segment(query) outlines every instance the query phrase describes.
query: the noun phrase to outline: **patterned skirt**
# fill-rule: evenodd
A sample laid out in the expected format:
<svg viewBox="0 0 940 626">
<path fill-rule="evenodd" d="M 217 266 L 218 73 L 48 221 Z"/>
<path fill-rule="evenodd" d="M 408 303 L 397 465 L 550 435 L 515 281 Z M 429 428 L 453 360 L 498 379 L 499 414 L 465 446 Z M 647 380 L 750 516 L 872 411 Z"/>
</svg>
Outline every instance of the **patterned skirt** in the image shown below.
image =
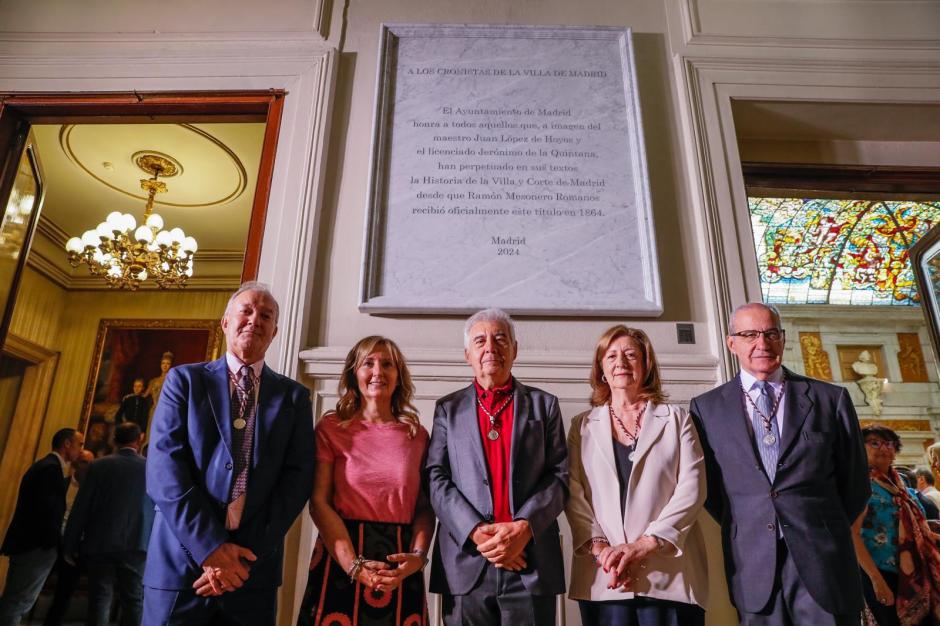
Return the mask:
<svg viewBox="0 0 940 626">
<path fill-rule="evenodd" d="M 322 538 L 318 536 L 311 560 L 308 580 L 298 619 L 297 626 L 428 626 L 428 615 L 423 571 L 410 576 L 395 590 L 377 592 L 358 582 L 351 582 L 343 569 L 328 553 Z M 411 525 L 350 520 L 344 520 L 357 553 L 369 560 L 384 561 L 388 555 L 410 551 L 412 531 Z"/>
</svg>

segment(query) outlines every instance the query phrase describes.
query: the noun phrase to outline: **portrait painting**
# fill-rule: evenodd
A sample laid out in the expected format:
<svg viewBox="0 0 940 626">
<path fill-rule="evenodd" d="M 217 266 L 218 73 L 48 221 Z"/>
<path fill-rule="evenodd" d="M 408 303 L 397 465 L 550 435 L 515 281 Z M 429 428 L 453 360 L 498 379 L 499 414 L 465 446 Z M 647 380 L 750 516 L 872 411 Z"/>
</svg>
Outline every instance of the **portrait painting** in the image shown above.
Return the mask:
<svg viewBox="0 0 940 626">
<path fill-rule="evenodd" d="M 152 416 L 159 403 L 166 372 L 173 366 L 216 359 L 221 353 L 223 340 L 219 320 L 127 320 L 105 319 L 100 322 L 84 403 L 80 428 L 86 432 L 86 447 L 98 457 L 111 452 L 114 426 L 125 421 L 132 421 L 138 424 L 145 433 L 149 431 Z"/>
</svg>

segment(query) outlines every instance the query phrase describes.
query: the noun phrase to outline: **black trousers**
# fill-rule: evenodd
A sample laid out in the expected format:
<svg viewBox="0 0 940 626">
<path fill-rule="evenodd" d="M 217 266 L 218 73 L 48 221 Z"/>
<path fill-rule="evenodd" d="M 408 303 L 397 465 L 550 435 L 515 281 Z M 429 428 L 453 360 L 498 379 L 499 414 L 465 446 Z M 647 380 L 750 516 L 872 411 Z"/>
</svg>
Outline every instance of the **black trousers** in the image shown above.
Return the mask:
<svg viewBox="0 0 940 626">
<path fill-rule="evenodd" d="M 639 596 L 634 598 L 617 601 L 578 601 L 583 626 L 705 626 L 705 611 L 699 605 Z"/>
<path fill-rule="evenodd" d="M 475 587 L 468 594 L 455 596 L 444 594 L 443 599 L 443 621 L 446 626 L 550 626 L 555 623 L 557 595 L 534 595 L 527 591 L 519 573 L 496 568 L 487 562 Z"/>
<path fill-rule="evenodd" d="M 867 575 L 862 571 L 861 575 L 863 583 L 863 590 L 866 604 L 874 617 L 879 626 L 901 626 L 895 605 L 886 606 L 878 601 L 871 581 Z M 898 580 L 898 574 L 894 572 L 879 570 L 887 585 L 896 593 Z"/>
</svg>

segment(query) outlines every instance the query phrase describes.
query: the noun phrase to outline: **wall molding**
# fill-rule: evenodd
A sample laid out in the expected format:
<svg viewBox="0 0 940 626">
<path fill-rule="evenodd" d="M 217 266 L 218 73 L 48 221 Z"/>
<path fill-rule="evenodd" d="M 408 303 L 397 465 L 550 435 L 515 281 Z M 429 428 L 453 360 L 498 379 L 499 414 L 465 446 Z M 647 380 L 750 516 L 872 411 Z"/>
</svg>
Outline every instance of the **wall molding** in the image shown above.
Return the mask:
<svg viewBox="0 0 940 626">
<path fill-rule="evenodd" d="M 587 351 L 570 352 L 566 351 L 540 352 L 520 352 L 512 370 L 519 379 L 532 384 L 587 384 L 591 368 L 591 353 Z M 470 382 L 471 371 L 461 350 L 447 350 L 421 348 L 407 350 L 408 367 L 415 382 Z M 711 355 L 657 354 L 664 384 L 713 386 L 717 382 L 715 376 L 717 361 Z M 349 348 L 336 346 L 311 348 L 300 353 L 300 358 L 303 364 L 303 373 L 313 381 L 338 381 Z"/>
<path fill-rule="evenodd" d="M 719 336 L 728 328 L 727 312 L 735 305 L 762 299 L 747 205 L 747 196 L 732 112 L 732 99 L 881 102 L 900 101 L 940 104 L 940 57 L 914 64 L 887 57 L 881 60 L 806 58 L 729 58 L 679 54 L 674 60 L 679 92 L 681 125 L 692 203 L 708 242 L 704 263 L 708 274 L 715 277 L 710 294 L 714 317 L 720 325 Z M 734 374 L 734 365 L 721 346 L 715 346 L 726 379 Z"/>
</svg>

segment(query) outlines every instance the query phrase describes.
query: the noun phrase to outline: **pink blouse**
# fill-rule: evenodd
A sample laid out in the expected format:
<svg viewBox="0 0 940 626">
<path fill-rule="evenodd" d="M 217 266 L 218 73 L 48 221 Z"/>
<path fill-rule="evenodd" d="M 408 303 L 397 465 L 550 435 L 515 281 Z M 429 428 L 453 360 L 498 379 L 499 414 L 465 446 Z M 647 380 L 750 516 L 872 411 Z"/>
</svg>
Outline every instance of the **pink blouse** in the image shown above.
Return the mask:
<svg viewBox="0 0 940 626">
<path fill-rule="evenodd" d="M 318 462 L 333 464 L 333 507 L 342 518 L 347 519 L 408 524 L 412 522 L 421 487 L 421 476 L 429 440 L 428 432 L 420 426 L 415 437 L 410 440 L 408 426 L 399 422 L 376 424 L 357 419 L 341 424 L 333 412 L 323 416 L 316 426 L 316 453 Z"/>
</svg>

